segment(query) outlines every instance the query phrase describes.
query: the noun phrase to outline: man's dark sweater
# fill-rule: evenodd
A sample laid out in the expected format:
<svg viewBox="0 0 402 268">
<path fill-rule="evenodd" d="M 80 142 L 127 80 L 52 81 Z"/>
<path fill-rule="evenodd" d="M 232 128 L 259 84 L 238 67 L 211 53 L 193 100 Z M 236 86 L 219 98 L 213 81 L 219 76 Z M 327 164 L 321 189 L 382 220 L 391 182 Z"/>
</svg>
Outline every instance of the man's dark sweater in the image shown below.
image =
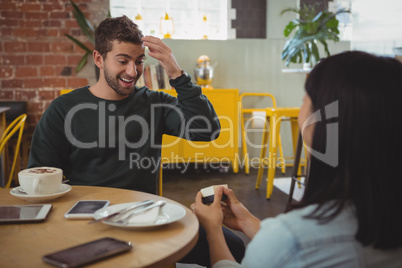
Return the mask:
<svg viewBox="0 0 402 268">
<path fill-rule="evenodd" d="M 129 189 L 152 193 L 156 193 L 161 154 L 162 135 L 166 134 L 181 137 L 195 141 L 209 141 L 215 139 L 219 135 L 220 125 L 213 107 L 206 97 L 201 94 L 201 88 L 191 83 L 189 79 L 182 80 L 173 85 L 178 93 L 177 98 L 163 92 L 149 90 L 147 87 L 137 88 L 133 94 L 122 100 L 114 101 L 97 98 L 90 92 L 88 86 L 77 89 L 54 100 L 42 116 L 34 132 L 29 160 L 28 167 L 45 166 L 57 167 L 62 169 L 70 184 L 75 185 L 93 185 Z"/>
</svg>

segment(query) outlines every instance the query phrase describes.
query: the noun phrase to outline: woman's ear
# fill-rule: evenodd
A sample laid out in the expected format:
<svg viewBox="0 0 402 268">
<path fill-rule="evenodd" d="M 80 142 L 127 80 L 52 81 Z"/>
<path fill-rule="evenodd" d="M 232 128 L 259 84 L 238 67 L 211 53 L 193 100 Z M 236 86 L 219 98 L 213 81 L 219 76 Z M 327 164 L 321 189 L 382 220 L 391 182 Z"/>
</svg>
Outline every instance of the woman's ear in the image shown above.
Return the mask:
<svg viewBox="0 0 402 268">
<path fill-rule="evenodd" d="M 94 62 L 97 66 L 99 69 L 103 69 L 103 61 L 104 63 L 102 55 L 96 50 L 94 50 L 93 53 L 93 58 Z"/>
</svg>

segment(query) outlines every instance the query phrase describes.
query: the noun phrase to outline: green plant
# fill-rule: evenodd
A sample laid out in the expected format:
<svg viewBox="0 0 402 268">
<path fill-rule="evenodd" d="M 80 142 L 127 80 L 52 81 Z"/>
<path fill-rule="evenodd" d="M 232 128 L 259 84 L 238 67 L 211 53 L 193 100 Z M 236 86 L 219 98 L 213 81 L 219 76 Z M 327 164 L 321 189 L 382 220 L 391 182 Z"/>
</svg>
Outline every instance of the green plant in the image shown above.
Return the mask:
<svg viewBox="0 0 402 268">
<path fill-rule="evenodd" d="M 73 8 L 73 14 L 80 28 L 84 34 L 92 44 L 94 47 L 95 45 L 95 33 L 96 25 L 92 25 L 87 19 L 83 13 L 75 3 L 71 0 L 70 1 L 70 2 Z M 87 64 L 88 56 L 92 54 L 92 49 L 87 46 L 87 45 L 68 34 L 64 35 L 84 50 L 85 52 L 84 56 L 81 59 L 79 63 L 76 68 L 77 73 L 82 70 L 83 67 Z M 108 15 L 108 17 L 111 17 L 110 12 L 109 10 Z"/>
<path fill-rule="evenodd" d="M 294 20 L 288 23 L 284 30 L 284 36 L 287 37 L 296 29 L 293 37 L 286 41 L 282 52 L 281 59 L 286 61 L 286 66 L 289 66 L 290 62 L 295 63 L 307 63 L 316 64 L 320 59 L 319 50 L 317 46 L 317 42 L 321 43 L 327 56 L 331 55 L 328 49 L 327 40 L 339 41 L 339 30 L 338 28 L 339 22 L 336 16 L 341 13 L 350 12 L 344 9 L 341 9 L 334 13 L 326 10 L 316 13 L 314 6 L 308 6 L 306 5 L 299 9 L 293 8 L 289 8 L 282 11 L 281 14 L 288 12 L 294 12 L 298 14 L 300 18 Z"/>
<path fill-rule="evenodd" d="M 70 2 L 73 8 L 73 14 L 79 26 L 84 34 L 93 45 L 95 44 L 95 40 L 94 36 L 95 30 L 96 27 L 94 26 L 88 21 L 83 13 L 75 3 L 71 0 Z M 76 68 L 77 73 L 82 70 L 82 68 L 86 65 L 88 60 L 88 56 L 92 54 L 92 49 L 90 49 L 87 45 L 68 34 L 64 35 L 84 50 L 85 52 L 84 56 L 81 59 L 79 63 Z"/>
</svg>

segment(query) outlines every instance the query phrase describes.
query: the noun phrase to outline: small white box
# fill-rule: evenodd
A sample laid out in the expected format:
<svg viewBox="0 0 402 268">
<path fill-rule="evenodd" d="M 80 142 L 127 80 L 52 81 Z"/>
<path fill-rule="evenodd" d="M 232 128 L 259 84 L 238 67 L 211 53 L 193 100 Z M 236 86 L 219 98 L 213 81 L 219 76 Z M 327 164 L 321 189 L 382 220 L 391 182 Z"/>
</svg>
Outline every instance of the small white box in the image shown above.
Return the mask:
<svg viewBox="0 0 402 268">
<path fill-rule="evenodd" d="M 214 199 L 214 191 L 216 187 L 223 186 L 226 188 L 228 188 L 227 184 L 223 184 L 221 185 L 214 185 L 201 189 L 202 198 L 202 202 L 205 204 L 209 204 L 213 203 Z M 227 200 L 227 196 L 224 194 L 223 193 L 221 201 L 223 201 Z"/>
</svg>

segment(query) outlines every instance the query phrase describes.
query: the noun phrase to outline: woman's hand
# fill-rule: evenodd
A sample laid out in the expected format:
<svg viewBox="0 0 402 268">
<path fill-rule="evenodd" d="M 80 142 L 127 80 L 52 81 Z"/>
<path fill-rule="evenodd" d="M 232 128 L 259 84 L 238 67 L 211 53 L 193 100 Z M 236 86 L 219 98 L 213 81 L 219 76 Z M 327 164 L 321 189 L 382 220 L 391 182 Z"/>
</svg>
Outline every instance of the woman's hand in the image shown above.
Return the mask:
<svg viewBox="0 0 402 268">
<path fill-rule="evenodd" d="M 192 205 L 193 210 L 195 213 L 201 224 L 205 229 L 207 233 L 218 232 L 222 229 L 223 215 L 220 199 L 221 200 L 222 195 L 222 191 L 221 187 L 215 188 L 214 196 L 214 200 L 212 204 L 206 205 L 202 203 L 202 196 L 201 192 L 198 192 L 195 200 L 195 204 Z"/>
<path fill-rule="evenodd" d="M 223 193 L 228 196 L 228 200 L 222 203 L 223 212 L 224 216 L 223 223 L 228 227 L 235 230 L 242 231 L 242 227 L 251 215 L 247 208 L 238 200 L 231 189 L 223 188 Z"/>
<path fill-rule="evenodd" d="M 224 218 L 223 219 L 223 224 L 232 229 L 244 232 L 247 236 L 251 239 L 259 229 L 260 224 L 260 220 L 251 214 L 247 208 L 237 199 L 233 191 L 229 189 L 223 187 L 222 189 L 224 194 L 228 196 L 228 200 L 222 205 Z"/>
<path fill-rule="evenodd" d="M 228 247 L 226 243 L 224 235 L 222 230 L 222 226 L 223 214 L 221 205 L 222 189 L 224 187 L 217 187 L 214 192 L 214 202 L 210 205 L 206 205 L 202 203 L 202 193 L 198 191 L 195 202 L 191 207 L 197 216 L 201 224 L 204 228 L 206 232 L 209 245 L 211 263 L 211 267 L 217 262 L 221 260 L 235 260 Z"/>
<path fill-rule="evenodd" d="M 245 206 L 237 199 L 232 190 L 224 187 L 217 187 L 215 190 L 214 202 L 210 206 L 202 204 L 202 195 L 200 191 L 196 197 L 196 201 L 193 205 L 193 209 L 201 224 L 207 231 L 216 232 L 221 228 L 222 224 L 234 230 L 243 231 L 251 240 L 260 228 L 260 220 L 251 214 Z M 224 202 L 221 202 L 221 198 L 223 194 L 227 195 L 228 200 Z"/>
<path fill-rule="evenodd" d="M 145 46 L 149 48 L 149 52 L 148 55 L 158 60 L 161 65 L 171 79 L 174 79 L 182 75 L 182 70 L 178 64 L 172 51 L 167 45 L 163 43 L 161 39 L 151 36 L 146 36 L 142 38 Z"/>
</svg>

